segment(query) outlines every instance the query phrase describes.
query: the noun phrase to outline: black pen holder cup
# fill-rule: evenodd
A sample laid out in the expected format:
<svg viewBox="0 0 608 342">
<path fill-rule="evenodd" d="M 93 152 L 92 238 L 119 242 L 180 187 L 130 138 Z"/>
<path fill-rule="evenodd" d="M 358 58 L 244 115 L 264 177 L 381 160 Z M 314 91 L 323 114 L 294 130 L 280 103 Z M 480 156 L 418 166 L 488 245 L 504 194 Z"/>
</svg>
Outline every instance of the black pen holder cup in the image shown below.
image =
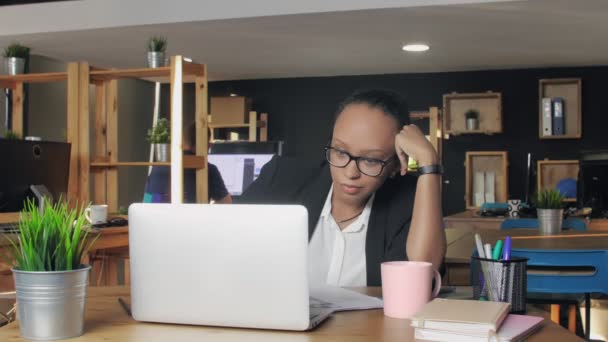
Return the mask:
<svg viewBox="0 0 608 342">
<path fill-rule="evenodd" d="M 507 302 L 511 304 L 511 313 L 522 314 L 526 312 L 527 274 L 527 258 L 513 258 L 507 261 L 503 260 L 498 260 L 486 259 L 473 256 L 471 260 L 471 278 L 472 282 L 474 299 L 478 300 L 484 298 L 489 301 L 502 302 Z"/>
</svg>

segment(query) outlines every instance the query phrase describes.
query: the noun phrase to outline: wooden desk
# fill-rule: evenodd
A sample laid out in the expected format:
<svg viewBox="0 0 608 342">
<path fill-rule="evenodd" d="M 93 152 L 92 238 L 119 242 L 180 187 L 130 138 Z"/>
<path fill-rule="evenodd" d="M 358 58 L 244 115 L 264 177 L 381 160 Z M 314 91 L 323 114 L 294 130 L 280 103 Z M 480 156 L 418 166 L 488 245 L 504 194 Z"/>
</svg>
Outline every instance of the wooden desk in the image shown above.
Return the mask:
<svg viewBox="0 0 608 342">
<path fill-rule="evenodd" d="M 445 217 L 444 221 L 446 229 L 453 228 L 489 229 L 490 230 L 500 230 L 500 224 L 506 218 L 502 217 L 482 217 L 476 214 L 475 210 L 469 210 Z M 586 219 L 588 230 L 591 231 L 608 231 L 608 219 Z"/>
<path fill-rule="evenodd" d="M 608 232 L 600 231 L 579 232 L 571 231 L 563 232 L 559 235 L 542 236 L 538 234 L 538 229 L 515 229 L 507 231 L 469 228 L 446 229 L 447 249 L 445 260 L 446 268 L 446 283 L 452 285 L 469 285 L 469 268 L 471 253 L 475 247 L 474 236 L 476 232 L 480 234 L 483 241 L 494 244 L 499 239 L 504 239 L 507 234 L 513 237 L 513 248 L 528 249 L 551 249 L 568 250 L 572 249 L 583 250 L 603 250 L 608 249 Z"/>
<path fill-rule="evenodd" d="M 99 236 L 89 251 L 94 253 L 97 251 L 118 248 L 128 247 L 128 226 L 124 226 L 122 227 L 113 227 L 93 230 L 94 232 L 99 233 Z M 14 286 L 12 278 L 12 273 L 10 270 L 10 266 L 6 264 L 4 259 L 0 257 L 0 291 L 5 291 L 12 290 Z M 0 213 L 0 223 L 7 223 L 18 222 L 19 218 L 19 213 Z M 11 245 L 7 240 L 0 236 L 0 255 L 4 255 L 6 248 Z"/>
<path fill-rule="evenodd" d="M 72 341 L 102 341 L 106 342 L 119 341 L 206 341 L 279 341 L 283 342 L 344 341 L 414 341 L 413 332 L 408 320 L 394 319 L 383 316 L 382 310 L 359 311 L 336 313 L 312 332 L 291 332 L 222 328 L 143 323 L 138 323 L 125 313 L 117 301 L 118 297 L 127 297 L 130 289 L 123 287 L 97 287 L 89 289 L 85 330 L 84 335 Z M 578 337 L 546 319 L 540 330 L 529 338 L 528 341 L 582 341 Z M 14 322 L 0 329 L 0 341 L 25 341 L 19 337 L 18 324 Z M 380 295 L 380 288 L 365 288 L 358 290 L 371 295 Z"/>
</svg>

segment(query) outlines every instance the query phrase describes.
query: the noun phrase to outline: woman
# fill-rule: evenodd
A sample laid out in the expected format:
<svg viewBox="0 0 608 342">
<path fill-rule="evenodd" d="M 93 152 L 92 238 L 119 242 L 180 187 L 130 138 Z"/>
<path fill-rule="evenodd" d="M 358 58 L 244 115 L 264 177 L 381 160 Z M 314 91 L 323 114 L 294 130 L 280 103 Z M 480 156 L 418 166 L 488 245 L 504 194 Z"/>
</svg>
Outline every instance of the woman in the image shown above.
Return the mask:
<svg viewBox="0 0 608 342">
<path fill-rule="evenodd" d="M 275 158 L 264 167 L 260 176 L 240 199 L 239 203 L 303 204 L 309 211 L 309 276 L 311 283 L 325 283 L 338 286 L 377 286 L 381 284 L 380 265 L 383 261 L 398 260 L 427 261 L 439 268 L 445 253 L 446 243 L 442 223 L 440 184 L 440 168 L 436 151 L 416 126 L 409 124 L 409 113 L 405 102 L 397 93 L 381 90 L 371 90 L 354 93 L 340 105 L 336 115 L 332 136 L 325 150 L 325 161 L 307 162 L 285 158 Z M 407 175 L 408 157 L 415 159 L 422 170 L 420 176 Z"/>
</svg>

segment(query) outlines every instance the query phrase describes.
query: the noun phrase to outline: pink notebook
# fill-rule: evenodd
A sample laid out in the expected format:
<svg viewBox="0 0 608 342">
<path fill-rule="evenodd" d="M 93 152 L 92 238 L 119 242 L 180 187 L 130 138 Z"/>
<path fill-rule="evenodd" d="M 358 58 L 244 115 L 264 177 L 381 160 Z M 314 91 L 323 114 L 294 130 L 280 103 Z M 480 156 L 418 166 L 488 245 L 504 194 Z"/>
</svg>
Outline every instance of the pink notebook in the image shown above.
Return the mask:
<svg viewBox="0 0 608 342">
<path fill-rule="evenodd" d="M 415 333 L 416 339 L 432 341 L 464 341 L 462 342 L 475 341 L 485 342 L 487 341 L 502 342 L 521 341 L 537 330 L 541 325 L 543 318 L 534 316 L 510 314 L 505 320 L 499 329 L 498 334 L 498 340 L 492 336 L 488 341 L 487 337 L 469 335 L 465 333 L 460 334 L 456 332 L 416 328 Z"/>
</svg>

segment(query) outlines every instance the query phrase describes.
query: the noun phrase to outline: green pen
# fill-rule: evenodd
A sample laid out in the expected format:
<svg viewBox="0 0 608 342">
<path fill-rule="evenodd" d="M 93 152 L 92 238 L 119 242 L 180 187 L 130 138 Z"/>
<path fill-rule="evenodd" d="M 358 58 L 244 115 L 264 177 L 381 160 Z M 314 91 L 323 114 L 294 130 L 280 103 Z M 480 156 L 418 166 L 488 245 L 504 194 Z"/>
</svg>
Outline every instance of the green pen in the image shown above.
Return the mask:
<svg viewBox="0 0 608 342">
<path fill-rule="evenodd" d="M 500 257 L 502 252 L 503 242 L 502 240 L 499 240 L 497 241 L 492 254 L 492 258 L 495 260 L 500 260 Z"/>
</svg>

